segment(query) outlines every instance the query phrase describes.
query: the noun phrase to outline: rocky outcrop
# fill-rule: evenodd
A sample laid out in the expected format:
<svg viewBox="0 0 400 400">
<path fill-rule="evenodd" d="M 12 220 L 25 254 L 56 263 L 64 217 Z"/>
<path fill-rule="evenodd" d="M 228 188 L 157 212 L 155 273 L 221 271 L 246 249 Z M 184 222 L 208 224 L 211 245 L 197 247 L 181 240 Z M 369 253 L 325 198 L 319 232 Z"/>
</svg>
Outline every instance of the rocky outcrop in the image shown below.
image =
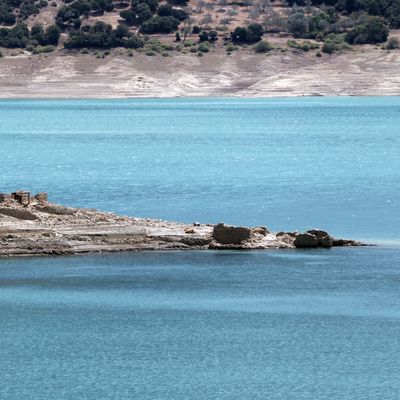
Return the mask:
<svg viewBox="0 0 400 400">
<path fill-rule="evenodd" d="M 230 245 L 239 245 L 244 241 L 250 239 L 251 234 L 251 230 L 249 228 L 243 227 L 234 226 L 226 225 L 224 223 L 220 223 L 214 226 L 212 236 L 218 243 Z"/>
<path fill-rule="evenodd" d="M 296 248 L 317 248 L 315 247 L 330 248 L 335 245 L 335 241 L 332 236 L 329 235 L 326 231 L 318 229 L 311 229 L 304 233 L 296 234 L 295 238 L 293 243 Z"/>
<path fill-rule="evenodd" d="M 22 209 L 2 208 L 0 208 L 0 214 L 12 217 L 17 219 L 24 220 L 36 220 L 37 216 L 34 214 L 26 210 Z"/>
<path fill-rule="evenodd" d="M 270 233 L 268 229 L 265 227 L 254 227 L 256 228 L 252 228 L 251 232 L 254 234 L 259 234 L 265 236 L 269 233 Z"/>
<path fill-rule="evenodd" d="M 214 249 L 251 250 L 309 248 L 339 246 L 355 246 L 361 244 L 352 240 L 334 239 L 325 231 L 314 229 L 304 233 L 292 232 L 281 232 L 274 234 L 264 227 L 251 228 L 221 224 L 215 225 L 195 223 L 190 224 L 120 216 L 91 209 L 71 208 L 48 202 L 46 193 L 31 196 L 29 192 L 16 192 L 12 194 L 0 194 L 0 257 L 19 256 L 80 254 L 98 252 L 113 252 L 147 250 L 199 250 Z"/>
<path fill-rule="evenodd" d="M 312 234 L 308 233 L 302 233 L 297 235 L 294 241 L 294 246 L 297 248 L 317 248 L 318 246 L 318 240 L 316 236 Z"/>
<path fill-rule="evenodd" d="M 53 204 L 47 204 L 42 206 L 38 205 L 34 207 L 41 212 L 50 214 L 61 215 L 72 215 L 74 214 L 76 210 L 75 209 Z"/>
</svg>

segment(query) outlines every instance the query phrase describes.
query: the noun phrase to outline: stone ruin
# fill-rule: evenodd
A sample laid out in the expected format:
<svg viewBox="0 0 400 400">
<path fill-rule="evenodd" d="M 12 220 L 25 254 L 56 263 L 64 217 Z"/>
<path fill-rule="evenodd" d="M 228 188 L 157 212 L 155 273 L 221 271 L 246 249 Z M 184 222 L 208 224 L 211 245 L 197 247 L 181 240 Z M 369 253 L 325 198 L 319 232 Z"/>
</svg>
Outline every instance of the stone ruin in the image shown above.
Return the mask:
<svg viewBox="0 0 400 400">
<path fill-rule="evenodd" d="M 28 206 L 33 203 L 45 204 L 48 200 L 48 194 L 44 192 L 38 193 L 36 195 L 32 196 L 30 192 L 26 191 L 17 191 L 10 194 L 6 193 L 0 193 L 0 203 L 4 203 L 10 201 L 15 201 L 24 207 Z"/>
</svg>

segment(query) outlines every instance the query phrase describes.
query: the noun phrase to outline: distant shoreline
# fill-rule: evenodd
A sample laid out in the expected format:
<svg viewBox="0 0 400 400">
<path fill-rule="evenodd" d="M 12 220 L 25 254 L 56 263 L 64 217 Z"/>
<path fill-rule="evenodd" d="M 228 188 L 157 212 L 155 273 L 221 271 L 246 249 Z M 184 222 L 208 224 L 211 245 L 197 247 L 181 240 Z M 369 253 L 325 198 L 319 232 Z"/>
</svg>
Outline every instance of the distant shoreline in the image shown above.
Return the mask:
<svg viewBox="0 0 400 400">
<path fill-rule="evenodd" d="M 0 99 L 79 99 L 186 98 L 207 97 L 245 98 L 272 98 L 358 96 L 400 96 L 400 51 L 389 52 L 370 46 L 363 46 L 362 49 L 331 55 L 323 55 L 320 59 L 313 54 L 301 52 L 283 52 L 273 51 L 264 56 L 247 50 L 242 50 L 228 56 L 224 51 L 216 51 L 201 57 L 178 54 L 168 57 L 155 56 L 151 57 L 138 53 L 130 58 L 117 52 L 113 52 L 105 58 L 97 59 L 91 54 L 84 55 L 61 50 L 45 55 L 22 54 L 15 56 L 7 56 L 0 59 Z"/>
</svg>

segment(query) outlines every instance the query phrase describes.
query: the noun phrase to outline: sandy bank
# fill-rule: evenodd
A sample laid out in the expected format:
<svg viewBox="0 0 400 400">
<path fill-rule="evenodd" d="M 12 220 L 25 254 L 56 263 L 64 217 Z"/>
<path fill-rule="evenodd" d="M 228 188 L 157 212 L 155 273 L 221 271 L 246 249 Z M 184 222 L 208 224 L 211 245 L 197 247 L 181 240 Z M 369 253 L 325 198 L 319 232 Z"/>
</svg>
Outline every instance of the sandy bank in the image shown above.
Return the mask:
<svg viewBox="0 0 400 400">
<path fill-rule="evenodd" d="M 169 57 L 156 56 L 151 57 L 136 52 L 132 58 L 120 50 L 114 50 L 109 57 L 97 59 L 91 54 L 68 53 L 64 50 L 45 55 L 31 55 L 27 53 L 16 56 L 7 55 L 0 59 L 0 98 L 102 98 L 220 96 L 254 97 L 301 96 L 334 96 L 338 95 L 369 96 L 400 95 L 400 51 L 389 52 L 369 46 L 337 55 L 316 57 L 314 53 L 274 51 L 265 55 L 259 55 L 245 49 L 228 56 L 222 48 L 200 57 L 175 53 Z"/>
</svg>

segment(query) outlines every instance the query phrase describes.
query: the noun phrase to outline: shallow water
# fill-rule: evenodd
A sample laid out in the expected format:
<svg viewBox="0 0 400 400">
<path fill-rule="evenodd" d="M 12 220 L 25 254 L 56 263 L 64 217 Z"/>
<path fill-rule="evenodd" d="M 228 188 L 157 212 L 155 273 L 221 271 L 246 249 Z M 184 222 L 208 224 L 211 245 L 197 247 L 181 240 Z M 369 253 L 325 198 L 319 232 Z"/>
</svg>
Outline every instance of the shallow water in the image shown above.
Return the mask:
<svg viewBox="0 0 400 400">
<path fill-rule="evenodd" d="M 337 235 L 388 243 L 394 246 L 306 251 L 236 252 L 163 252 L 73 257 L 0 260 L 0 399 L 51 399 L 230 400 L 234 399 L 337 400 L 398 400 L 400 393 L 398 378 L 400 371 L 400 267 L 399 154 L 400 98 L 239 100 L 213 99 L 98 101 L 0 101 L 0 192 L 20 188 L 49 191 L 51 199 L 71 205 L 91 207 L 133 215 L 180 220 L 265 225 L 273 229 L 302 229 L 318 225 Z"/>
</svg>

